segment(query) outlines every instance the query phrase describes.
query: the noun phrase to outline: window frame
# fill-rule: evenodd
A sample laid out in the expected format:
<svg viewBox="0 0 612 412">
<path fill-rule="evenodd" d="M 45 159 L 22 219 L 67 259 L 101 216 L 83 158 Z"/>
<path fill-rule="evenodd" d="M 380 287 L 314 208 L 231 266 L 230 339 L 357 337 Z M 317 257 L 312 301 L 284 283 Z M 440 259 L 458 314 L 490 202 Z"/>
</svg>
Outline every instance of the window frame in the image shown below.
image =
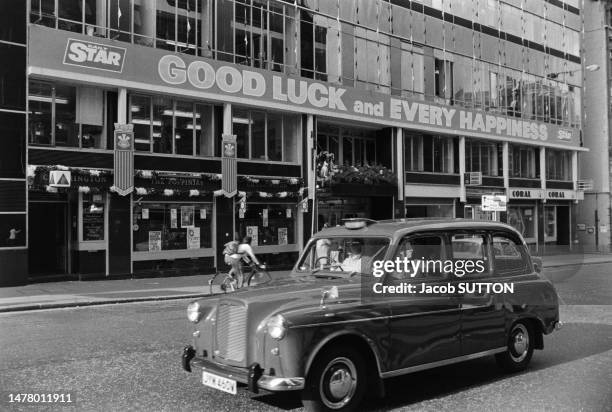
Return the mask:
<svg viewBox="0 0 612 412">
<path fill-rule="evenodd" d="M 496 277 L 510 277 L 527 275 L 534 272 L 532 260 L 528 251 L 528 247 L 522 238 L 511 232 L 502 230 L 494 230 L 489 232 L 491 251 L 492 254 L 491 259 L 491 263 L 493 267 L 493 275 Z M 525 266 L 520 272 L 516 270 L 505 273 L 498 270 L 495 260 L 495 255 L 493 252 L 493 246 L 495 237 L 502 237 L 513 242 L 518 249 L 519 253 L 521 253 L 521 259 L 525 262 Z"/>
</svg>

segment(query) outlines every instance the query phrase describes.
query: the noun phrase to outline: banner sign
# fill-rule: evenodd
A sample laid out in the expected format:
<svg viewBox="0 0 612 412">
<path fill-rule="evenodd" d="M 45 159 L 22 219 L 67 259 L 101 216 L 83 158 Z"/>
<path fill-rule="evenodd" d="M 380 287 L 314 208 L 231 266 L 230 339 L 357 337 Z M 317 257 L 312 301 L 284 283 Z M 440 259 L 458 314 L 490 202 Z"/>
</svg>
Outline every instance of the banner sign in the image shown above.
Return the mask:
<svg viewBox="0 0 612 412">
<path fill-rule="evenodd" d="M 353 121 L 363 121 L 382 125 L 419 129 L 434 133 L 457 134 L 488 139 L 495 138 L 520 143 L 529 143 L 557 147 L 580 148 L 579 129 L 517 118 L 501 111 L 484 111 L 396 96 L 259 69 L 235 65 L 202 57 L 171 53 L 166 50 L 121 43 L 125 48 L 124 55 L 117 49 L 117 41 L 97 38 L 95 45 L 88 36 L 56 30 L 37 25 L 30 25 L 29 69 L 30 74 L 62 79 L 82 79 L 89 82 L 98 82 L 110 87 L 125 87 L 135 90 L 174 94 L 220 102 L 237 103 L 326 116 Z M 122 71 L 109 69 L 122 66 Z M 100 68 L 108 69 L 102 74 Z"/>
<path fill-rule="evenodd" d="M 115 151 L 114 152 L 114 186 L 110 189 L 122 196 L 126 196 L 132 192 L 134 188 L 134 163 L 133 152 L 134 146 L 133 142 L 134 138 L 133 125 L 129 124 L 123 124 L 115 123 L 114 142 Z"/>
<path fill-rule="evenodd" d="M 226 197 L 233 197 L 237 192 L 237 167 L 236 152 L 237 148 L 236 141 L 236 135 L 222 134 L 222 189 Z"/>
</svg>

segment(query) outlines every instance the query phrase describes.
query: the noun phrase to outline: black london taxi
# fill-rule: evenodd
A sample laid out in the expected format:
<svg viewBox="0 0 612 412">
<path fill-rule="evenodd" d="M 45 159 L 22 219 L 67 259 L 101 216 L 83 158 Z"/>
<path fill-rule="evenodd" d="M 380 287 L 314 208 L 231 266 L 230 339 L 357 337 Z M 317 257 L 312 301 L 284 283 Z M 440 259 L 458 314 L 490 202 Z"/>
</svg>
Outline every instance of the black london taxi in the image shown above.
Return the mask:
<svg viewBox="0 0 612 412">
<path fill-rule="evenodd" d="M 507 224 L 457 219 L 372 221 L 365 219 L 346 220 L 343 226 L 324 229 L 310 239 L 290 275 L 231 294 L 209 297 L 188 304 L 187 316 L 194 326 L 192 345 L 185 347 L 182 356 L 183 369 L 201 374 L 203 385 L 233 394 L 244 385 L 251 391 L 300 391 L 306 410 L 356 410 L 366 395 L 385 396 L 383 379 L 494 354 L 502 369 L 513 372 L 526 368 L 535 349 L 543 349 L 543 336 L 560 327 L 557 295 L 553 285 L 540 274 L 540 267 L 534 263 L 520 234 Z M 424 288 L 443 292 L 418 294 Z M 378 297 L 374 289 L 389 291 Z M 421 260 L 416 269 L 410 261 Z M 428 262 L 434 262 L 431 269 L 425 270 Z M 408 262 L 410 267 L 398 267 Z"/>
</svg>

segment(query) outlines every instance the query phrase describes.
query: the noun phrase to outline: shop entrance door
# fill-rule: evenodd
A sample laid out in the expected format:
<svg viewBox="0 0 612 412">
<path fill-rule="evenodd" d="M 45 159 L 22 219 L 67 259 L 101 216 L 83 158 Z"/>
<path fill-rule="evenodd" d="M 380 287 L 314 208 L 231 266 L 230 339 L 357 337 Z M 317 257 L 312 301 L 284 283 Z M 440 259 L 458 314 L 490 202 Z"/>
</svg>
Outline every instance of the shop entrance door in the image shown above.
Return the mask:
<svg viewBox="0 0 612 412">
<path fill-rule="evenodd" d="M 54 276 L 67 274 L 68 270 L 67 264 L 68 260 L 67 217 L 67 203 L 54 202 L 29 202 L 28 244 L 29 274 L 31 278 Z"/>
</svg>

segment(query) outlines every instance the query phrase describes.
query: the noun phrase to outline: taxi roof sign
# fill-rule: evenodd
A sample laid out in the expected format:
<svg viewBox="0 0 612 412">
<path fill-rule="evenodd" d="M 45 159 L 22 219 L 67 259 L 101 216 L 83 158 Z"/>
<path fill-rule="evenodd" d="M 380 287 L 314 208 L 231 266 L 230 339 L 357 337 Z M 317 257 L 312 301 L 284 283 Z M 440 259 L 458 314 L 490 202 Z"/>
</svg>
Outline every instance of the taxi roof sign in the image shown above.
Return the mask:
<svg viewBox="0 0 612 412">
<path fill-rule="evenodd" d="M 376 221 L 372 219 L 364 218 L 349 218 L 347 219 L 343 219 L 344 226 L 348 229 L 360 229 L 365 227 L 373 223 L 376 223 Z"/>
</svg>

